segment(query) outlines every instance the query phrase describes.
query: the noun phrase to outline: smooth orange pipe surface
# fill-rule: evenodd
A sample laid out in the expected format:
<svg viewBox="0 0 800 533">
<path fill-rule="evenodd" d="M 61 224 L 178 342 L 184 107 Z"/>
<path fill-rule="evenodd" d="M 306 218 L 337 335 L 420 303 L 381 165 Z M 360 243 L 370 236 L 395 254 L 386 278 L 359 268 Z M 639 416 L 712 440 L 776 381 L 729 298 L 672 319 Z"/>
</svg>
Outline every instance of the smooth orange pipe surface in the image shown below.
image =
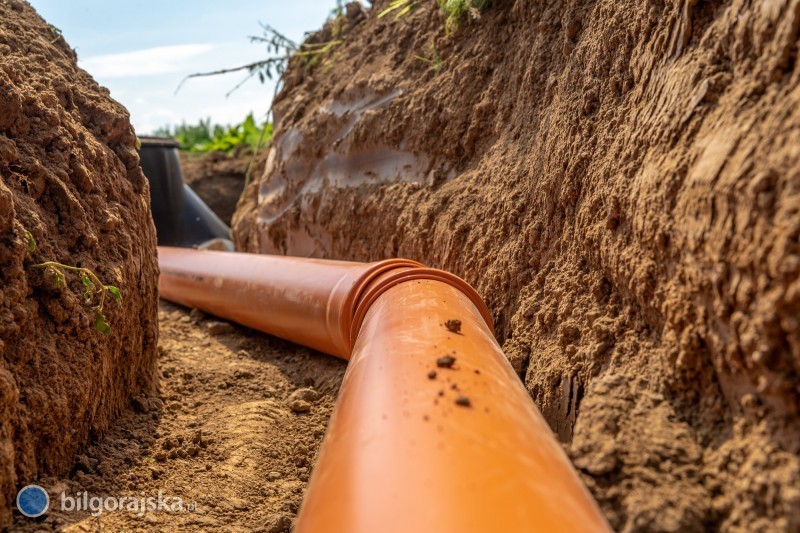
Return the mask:
<svg viewBox="0 0 800 533">
<path fill-rule="evenodd" d="M 159 290 L 162 298 L 187 306 L 194 307 L 274 335 L 345 359 L 349 358 L 353 341 L 350 334 L 359 298 L 372 280 L 387 272 L 395 272 L 421 267 L 419 263 L 402 259 L 394 259 L 369 264 L 253 254 L 192 250 L 184 248 L 158 247 L 160 273 Z"/>
<path fill-rule="evenodd" d="M 350 360 L 336 405 L 296 523 L 296 532 L 360 532 L 609 531 L 608 526 L 495 340 L 488 309 L 472 288 L 458 277 L 402 259 L 369 264 L 165 248 L 159 248 L 160 296 Z M 460 320 L 460 332 L 451 324 Z"/>
<path fill-rule="evenodd" d="M 420 279 L 398 284 L 382 293 L 367 311 L 350 360 L 333 415 L 296 524 L 296 532 L 438 532 L 609 531 L 609 527 L 497 344 L 483 317 L 470 298 L 454 286 L 437 280 Z M 462 329 L 457 334 L 446 327 L 447 320 L 460 320 Z"/>
</svg>

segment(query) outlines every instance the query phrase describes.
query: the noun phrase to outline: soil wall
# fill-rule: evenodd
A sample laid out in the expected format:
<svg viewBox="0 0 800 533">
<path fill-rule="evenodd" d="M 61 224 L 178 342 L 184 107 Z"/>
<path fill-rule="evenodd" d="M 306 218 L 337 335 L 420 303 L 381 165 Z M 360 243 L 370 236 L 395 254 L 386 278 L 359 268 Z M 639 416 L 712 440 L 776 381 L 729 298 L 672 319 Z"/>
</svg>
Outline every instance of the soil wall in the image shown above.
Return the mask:
<svg viewBox="0 0 800 533">
<path fill-rule="evenodd" d="M 319 61 L 295 60 L 275 106 L 276 132 L 266 170 L 247 190 L 234 216 L 236 245 L 246 251 L 364 260 L 403 256 L 458 273 L 478 288 L 492 310 L 505 351 L 615 528 L 625 531 L 800 529 L 800 380 L 800 70 L 797 59 L 800 1 L 726 1 L 498 0 L 479 17 L 448 36 L 434 1 L 417 2 L 407 15 L 376 17 L 389 3 L 378 1 L 369 15 L 349 5 L 347 17 L 311 38 L 317 41 L 345 40 Z"/>
<path fill-rule="evenodd" d="M 154 389 L 155 354 L 157 339 L 157 269 L 154 231 L 149 210 L 149 189 L 141 169 L 128 113 L 76 65 L 76 56 L 55 27 L 49 26 L 26 3 L 16 0 L 0 0 L 0 235 L 0 529 L 10 523 L 12 504 L 17 488 L 44 475 L 69 473 L 77 451 L 101 434 L 134 394 L 150 394 Z M 107 336 L 95 331 L 92 307 L 84 303 L 81 282 L 68 274 L 66 287 L 57 288 L 34 264 L 49 261 L 90 268 L 104 283 L 120 287 L 123 303 L 106 303 L 104 312 L 113 331 Z M 38 243 L 34 251 L 28 251 L 27 230 Z"/>
</svg>

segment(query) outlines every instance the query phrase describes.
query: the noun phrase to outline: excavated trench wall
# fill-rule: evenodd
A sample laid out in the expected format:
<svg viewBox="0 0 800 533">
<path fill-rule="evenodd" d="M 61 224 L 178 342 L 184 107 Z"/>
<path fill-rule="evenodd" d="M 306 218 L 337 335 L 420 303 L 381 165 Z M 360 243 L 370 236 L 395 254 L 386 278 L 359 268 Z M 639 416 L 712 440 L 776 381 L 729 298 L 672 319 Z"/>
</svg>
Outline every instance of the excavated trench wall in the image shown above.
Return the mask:
<svg viewBox="0 0 800 533">
<path fill-rule="evenodd" d="M 134 394 L 150 394 L 154 388 L 157 335 L 157 272 L 155 236 L 149 209 L 149 189 L 141 169 L 128 113 L 76 65 L 76 55 L 54 27 L 48 25 L 26 4 L 17 0 L 4 0 L 0 2 L 0 232 L 0 529 L 10 524 L 13 499 L 18 488 L 43 476 L 69 473 L 76 453 L 88 440 L 98 437 Z M 34 264 L 49 260 L 91 269 L 104 283 L 116 285 L 122 290 L 123 303 L 107 303 L 104 310 L 113 332 L 106 337 L 94 329 L 93 311 L 82 300 L 82 284 L 68 274 L 68 287 L 56 288 Z M 37 244 L 35 251 L 29 252 L 26 231 L 31 233 Z"/>
<path fill-rule="evenodd" d="M 498 0 L 479 17 L 448 36 L 434 1 L 417 2 L 405 17 L 376 17 L 389 3 L 378 1 L 369 14 L 350 4 L 346 16 L 311 38 L 318 42 L 344 39 L 328 56 L 314 61 L 295 59 L 275 106 L 276 134 L 265 172 L 249 186 L 234 216 L 236 244 L 246 251 L 364 260 L 403 256 L 460 274 L 475 286 L 493 310 L 505 351 L 613 525 L 624 531 L 800 529 L 800 387 L 800 70 L 797 60 L 800 1 L 569 1 Z"/>
</svg>

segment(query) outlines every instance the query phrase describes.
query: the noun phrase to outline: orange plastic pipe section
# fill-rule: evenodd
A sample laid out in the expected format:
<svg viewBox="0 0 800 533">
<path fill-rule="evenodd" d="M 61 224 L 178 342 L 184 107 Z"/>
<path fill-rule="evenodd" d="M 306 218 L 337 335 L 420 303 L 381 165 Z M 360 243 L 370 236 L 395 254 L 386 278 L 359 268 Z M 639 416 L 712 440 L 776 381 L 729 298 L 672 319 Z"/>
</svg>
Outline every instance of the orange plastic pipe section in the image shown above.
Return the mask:
<svg viewBox="0 0 800 533">
<path fill-rule="evenodd" d="M 161 296 L 350 360 L 335 409 L 296 524 L 296 532 L 360 532 L 609 531 L 608 526 L 496 342 L 488 309 L 471 287 L 453 275 L 403 260 L 367 264 L 166 248 L 159 248 Z M 446 328 L 447 320 L 460 320 L 460 332 Z"/>
<path fill-rule="evenodd" d="M 438 280 L 418 279 L 395 285 L 381 294 L 367 311 L 350 360 L 333 415 L 296 524 L 296 532 L 450 532 L 609 531 L 609 527 L 502 352 L 474 301 L 454 286 Z M 455 334 L 444 325 L 449 320 L 461 320 L 461 331 Z"/>
<path fill-rule="evenodd" d="M 402 259 L 394 259 L 369 264 L 253 254 L 192 250 L 184 248 L 158 247 L 160 273 L 159 290 L 162 298 L 184 305 L 197 308 L 325 353 L 348 359 L 352 349 L 353 340 L 350 335 L 359 297 L 372 280 L 387 272 L 395 272 L 421 267 L 419 263 Z"/>
</svg>

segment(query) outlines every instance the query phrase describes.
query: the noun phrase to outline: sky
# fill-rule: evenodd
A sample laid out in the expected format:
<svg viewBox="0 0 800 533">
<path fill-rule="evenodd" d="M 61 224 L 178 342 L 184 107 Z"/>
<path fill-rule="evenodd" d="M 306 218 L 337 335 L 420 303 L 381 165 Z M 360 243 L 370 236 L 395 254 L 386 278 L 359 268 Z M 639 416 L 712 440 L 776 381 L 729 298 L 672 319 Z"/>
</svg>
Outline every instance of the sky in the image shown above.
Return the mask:
<svg viewBox="0 0 800 533">
<path fill-rule="evenodd" d="M 247 75 L 243 72 L 189 80 L 174 94 L 182 79 L 189 74 L 239 66 L 264 58 L 268 52 L 263 44 L 250 43 L 248 36 L 262 34 L 261 22 L 268 24 L 296 42 L 302 41 L 304 34 L 320 28 L 336 4 L 336 0 L 293 0 L 289 2 L 273 0 L 242 0 L 220 1 L 135 0 L 121 1 L 97 0 L 29 0 L 38 13 L 50 24 L 60 29 L 68 43 L 77 51 L 80 66 L 111 91 L 111 96 L 128 108 L 137 134 L 146 135 L 163 126 L 183 123 L 195 124 L 202 118 L 210 117 L 213 123 L 228 124 L 241 122 L 250 111 L 258 120 L 265 117 L 273 92 L 272 83 L 262 84 L 255 77 L 226 98 L 226 94 Z"/>
</svg>

